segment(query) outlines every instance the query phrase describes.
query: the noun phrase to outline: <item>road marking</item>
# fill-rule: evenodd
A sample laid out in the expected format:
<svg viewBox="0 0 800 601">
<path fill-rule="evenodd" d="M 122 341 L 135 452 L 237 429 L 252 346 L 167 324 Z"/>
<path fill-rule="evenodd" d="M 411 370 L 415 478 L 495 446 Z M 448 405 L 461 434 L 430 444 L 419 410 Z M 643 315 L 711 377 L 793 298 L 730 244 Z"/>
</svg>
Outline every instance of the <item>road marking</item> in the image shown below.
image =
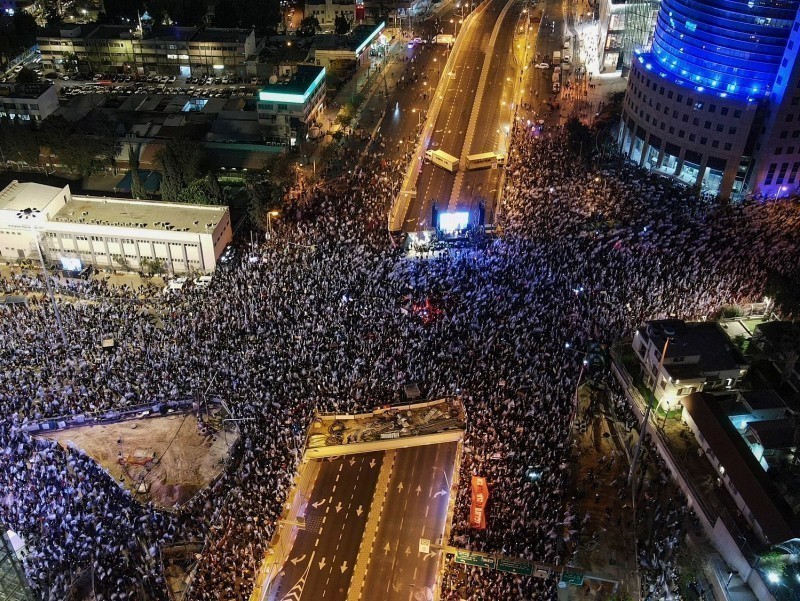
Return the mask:
<svg viewBox="0 0 800 601">
<path fill-rule="evenodd" d="M 391 549 L 390 544 L 390 542 L 389 544 L 388 541 L 383 550 L 384 550 L 384 554 L 387 556 Z"/>
<path fill-rule="evenodd" d="M 361 505 L 360 504 L 356 510 L 356 513 L 359 518 L 363 512 L 363 506 Z"/>
<path fill-rule="evenodd" d="M 312 503 L 312 506 L 316 509 L 317 509 L 325 503 L 327 501 L 324 499 L 322 499 L 314 503 Z"/>
<path fill-rule="evenodd" d="M 341 472 L 343 468 L 343 464 L 340 464 L 339 466 L 339 470 L 337 471 Z"/>
<path fill-rule="evenodd" d="M 315 549 L 319 544 L 319 539 L 318 537 L 315 541 Z"/>
<path fill-rule="evenodd" d="M 397 488 L 398 492 L 399 493 L 403 491 L 404 485 L 402 481 L 398 484 Z"/>
<path fill-rule="evenodd" d="M 335 492 L 337 487 L 337 485 L 334 485 L 332 489 L 332 492 Z"/>
<path fill-rule="evenodd" d="M 345 572 L 348 568 L 347 561 L 344 561 L 341 567 L 340 568 L 342 574 L 346 573 Z"/>
<path fill-rule="evenodd" d="M 417 496 L 419 496 L 419 495 L 421 491 L 422 490 L 420 485 L 418 485 L 415 490 Z"/>
<path fill-rule="evenodd" d="M 429 513 L 429 505 L 426 505 L 425 513 L 425 517 L 427 518 Z"/>
<path fill-rule="evenodd" d="M 341 511 L 342 507 L 341 501 L 340 503 L 339 501 L 335 507 L 335 509 L 337 514 Z"/>
<path fill-rule="evenodd" d="M 326 559 L 324 556 L 322 559 L 318 564 L 319 569 L 321 570 L 325 567 L 326 563 Z M 326 581 L 326 585 L 328 584 L 329 578 Z"/>
<path fill-rule="evenodd" d="M 340 477 L 340 474 L 337 474 L 336 477 L 335 482 L 339 483 L 338 482 Z"/>
<path fill-rule="evenodd" d="M 327 519 L 327 515 L 326 514 L 323 518 L 322 523 L 324 525 Z"/>
</svg>

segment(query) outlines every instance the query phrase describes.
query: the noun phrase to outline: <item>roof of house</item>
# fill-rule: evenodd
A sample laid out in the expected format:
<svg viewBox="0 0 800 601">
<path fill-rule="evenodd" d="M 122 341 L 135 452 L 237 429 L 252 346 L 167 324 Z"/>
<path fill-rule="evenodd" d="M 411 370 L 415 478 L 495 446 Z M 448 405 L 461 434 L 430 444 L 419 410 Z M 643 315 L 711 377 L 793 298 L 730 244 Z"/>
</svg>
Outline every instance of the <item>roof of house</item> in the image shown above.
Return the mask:
<svg viewBox="0 0 800 601">
<path fill-rule="evenodd" d="M 775 390 L 769 389 L 763 389 L 761 390 L 753 390 L 741 391 L 740 395 L 743 401 L 754 411 L 758 410 L 777 409 L 786 408 L 786 404 L 779 394 Z"/>
<path fill-rule="evenodd" d="M 747 427 L 754 435 L 764 449 L 785 449 L 794 446 L 794 426 L 790 419 L 779 419 L 775 420 L 766 420 L 749 422 Z"/>
<path fill-rule="evenodd" d="M 704 372 L 727 371 L 747 366 L 747 362 L 739 350 L 716 322 L 693 322 L 687 323 L 680 319 L 648 320 L 643 329 L 657 348 L 662 349 L 666 339 L 671 338 L 666 353 L 667 358 L 694 356 L 700 356 L 700 369 Z M 672 364 L 667 364 L 666 369 L 672 369 Z"/>
<path fill-rule="evenodd" d="M 744 440 L 724 413 L 720 404 L 711 396 L 705 393 L 694 393 L 683 398 L 684 407 L 711 449 L 720 462 L 733 485 L 739 493 L 770 543 L 775 544 L 797 536 L 800 532 L 797 518 L 754 456 Z"/>
</svg>

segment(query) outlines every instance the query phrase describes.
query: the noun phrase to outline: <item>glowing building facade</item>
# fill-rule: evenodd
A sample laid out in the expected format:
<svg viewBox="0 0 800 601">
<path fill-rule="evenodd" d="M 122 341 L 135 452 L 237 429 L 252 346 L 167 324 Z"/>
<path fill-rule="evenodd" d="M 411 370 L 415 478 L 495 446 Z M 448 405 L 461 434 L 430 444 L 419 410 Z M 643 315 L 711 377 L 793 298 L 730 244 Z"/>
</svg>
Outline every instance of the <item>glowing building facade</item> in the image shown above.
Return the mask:
<svg viewBox="0 0 800 601">
<path fill-rule="evenodd" d="M 793 40 L 800 26 L 797 20 L 800 0 L 662 0 L 657 17 L 651 50 L 634 55 L 624 106 L 620 142 L 625 153 L 641 165 L 697 186 L 708 193 L 725 197 L 741 195 L 750 191 L 765 193 L 767 166 L 762 177 L 759 170 L 770 150 L 764 141 L 780 135 L 794 115 L 787 120 L 776 119 L 784 103 L 796 107 L 797 100 L 785 91 L 795 69 L 795 59 L 799 44 Z M 789 159 L 783 185 L 788 187 L 793 161 Z M 776 173 L 785 161 L 777 161 Z M 796 186 L 796 169 L 791 183 Z M 780 150 L 785 154 L 789 145 Z"/>
</svg>

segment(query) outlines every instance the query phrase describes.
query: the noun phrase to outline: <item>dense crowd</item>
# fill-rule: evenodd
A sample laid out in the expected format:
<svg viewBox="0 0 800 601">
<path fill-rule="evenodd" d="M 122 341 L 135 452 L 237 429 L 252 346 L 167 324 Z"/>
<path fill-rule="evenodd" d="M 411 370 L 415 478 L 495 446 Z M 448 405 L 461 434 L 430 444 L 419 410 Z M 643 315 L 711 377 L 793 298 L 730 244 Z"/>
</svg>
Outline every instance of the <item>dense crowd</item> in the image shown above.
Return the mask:
<svg viewBox="0 0 800 601">
<path fill-rule="evenodd" d="M 798 264 L 797 232 L 800 214 L 792 201 L 748 205 L 703 204 L 689 193 L 623 165 L 618 170 L 590 172 L 573 161 L 561 137 L 514 130 L 502 211 L 504 236 L 481 246 L 408 260 L 385 234 L 385 214 L 402 178 L 405 161 L 384 163 L 373 153 L 349 171 L 346 190 L 316 189 L 275 224 L 277 235 L 216 275 L 210 287 L 158 302 L 158 324 L 140 302 L 105 302 L 103 291 L 87 284 L 97 303 L 61 302 L 68 347 L 63 349 L 48 303 L 0 308 L 0 441 L 5 450 L 0 457 L 0 521 L 21 533 L 31 550 L 25 565 L 33 584 L 60 600 L 73 575 L 94 565 L 97 599 L 167 598 L 159 563 L 159 546 L 171 541 L 200 540 L 204 546 L 188 599 L 247 599 L 298 461 L 303 431 L 313 410 L 352 411 L 399 400 L 403 383 L 417 382 L 427 396 L 461 393 L 470 416 L 452 539 L 460 546 L 559 564 L 571 551 L 569 496 L 566 465 L 571 447 L 568 432 L 584 348 L 591 341 L 607 342 L 629 334 L 643 319 L 670 315 L 695 318 L 711 316 L 721 305 L 761 298 L 767 272 Z M 175 512 L 164 512 L 134 500 L 80 452 L 29 437 L 22 428 L 29 419 L 199 396 L 209 391 L 226 399 L 241 429 L 230 471 Z M 443 599 L 554 599 L 553 581 L 454 567 L 447 571 Z M 487 530 L 468 529 L 469 475 L 486 475 L 491 491 Z M 442 309 L 435 320 L 424 320 L 403 308 L 423 302 Z M 100 348 L 101 339 L 111 336 L 119 343 L 112 350 Z M 115 290 L 111 296 L 139 293 Z M 527 477 L 533 466 L 540 477 Z"/>
</svg>

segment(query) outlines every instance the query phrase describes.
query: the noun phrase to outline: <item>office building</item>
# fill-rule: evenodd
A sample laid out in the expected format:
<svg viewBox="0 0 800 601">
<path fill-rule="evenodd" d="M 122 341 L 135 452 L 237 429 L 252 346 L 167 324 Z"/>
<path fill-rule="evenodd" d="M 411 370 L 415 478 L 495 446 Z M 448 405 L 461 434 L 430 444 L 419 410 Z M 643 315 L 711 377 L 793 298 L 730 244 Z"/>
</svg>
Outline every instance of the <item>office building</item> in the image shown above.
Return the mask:
<svg viewBox="0 0 800 601">
<path fill-rule="evenodd" d="M 46 260 L 65 269 L 75 271 L 89 265 L 101 268 L 124 269 L 141 269 L 149 262 L 157 261 L 166 273 L 213 272 L 224 247 L 233 239 L 228 207 L 140 201 L 72 195 L 68 186 L 62 188 L 33 183 L 23 183 L 15 180 L 0 192 L 0 260 L 10 262 L 22 259 L 38 260 L 37 240 Z"/>
<path fill-rule="evenodd" d="M 325 93 L 325 68 L 314 65 L 299 65 L 295 67 L 287 67 L 280 77 L 274 78 L 259 91 L 257 107 L 259 124 L 266 142 L 292 147 L 305 137 L 324 107 Z"/>
<path fill-rule="evenodd" d="M 305 16 L 309 16 L 316 17 L 323 32 L 329 33 L 334 31 L 336 17 L 342 16 L 353 25 L 356 19 L 356 4 L 355 0 L 308 0 L 305 4 Z"/>
<path fill-rule="evenodd" d="M 800 75 L 795 59 L 800 44 L 798 14 L 799 0 L 764 0 L 755 4 L 732 0 L 663 0 L 659 9 L 650 50 L 634 55 L 623 110 L 619 142 L 624 153 L 632 160 L 649 169 L 681 180 L 710 194 L 723 197 L 740 196 L 750 192 L 772 195 L 789 194 L 797 186 L 800 163 L 800 143 L 791 144 L 795 119 L 800 116 L 796 86 Z"/>
<path fill-rule="evenodd" d="M 246 75 L 246 61 L 255 59 L 259 49 L 254 30 L 157 26 L 133 29 L 126 26 L 89 24 L 66 27 L 40 35 L 37 39 L 42 58 L 43 68 L 70 72 L 76 70 L 86 73 L 103 73 L 118 72 L 139 75 L 173 75 L 182 77 L 212 75 Z"/>
<path fill-rule="evenodd" d="M 42 121 L 58 109 L 59 105 L 56 86 L 46 83 L 14 84 L 0 84 L 0 119 L 7 119 L 13 122 L 36 121 Z"/>
</svg>

